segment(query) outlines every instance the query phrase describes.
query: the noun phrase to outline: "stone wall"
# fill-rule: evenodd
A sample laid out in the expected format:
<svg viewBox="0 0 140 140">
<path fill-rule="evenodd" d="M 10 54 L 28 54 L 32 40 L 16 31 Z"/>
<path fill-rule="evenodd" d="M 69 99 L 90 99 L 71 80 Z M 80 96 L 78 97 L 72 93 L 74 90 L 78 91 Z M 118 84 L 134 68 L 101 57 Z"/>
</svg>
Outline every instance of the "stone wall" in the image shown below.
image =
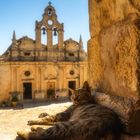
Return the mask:
<svg viewBox="0 0 140 140">
<path fill-rule="evenodd" d="M 86 61 L 82 62 L 58 62 L 60 63 L 52 62 L 16 62 L 18 61 L 12 62 L 6 62 L 0 61 L 0 104 L 2 101 L 6 101 L 10 99 L 12 93 L 19 93 L 19 97 L 21 101 L 27 100 L 24 95 L 27 94 L 32 94 L 28 98 L 28 99 L 33 100 L 47 100 L 48 96 L 47 95 L 48 90 L 51 86 L 59 95 L 59 97 L 63 96 L 67 97 L 68 95 L 69 82 L 71 81 L 75 84 L 75 88 L 77 89 L 81 87 L 82 87 L 84 81 L 87 81 L 87 63 Z M 28 93 L 27 92 L 28 87 L 23 86 L 27 83 L 31 83 L 31 93 L 28 89 Z"/>
<path fill-rule="evenodd" d="M 11 78 L 10 65 L 6 64 L 4 65 L 0 64 L 0 102 L 4 100 L 8 100 L 9 94 L 9 89 L 11 89 L 11 81 L 10 80 Z"/>
<path fill-rule="evenodd" d="M 98 104 L 104 105 L 114 110 L 118 114 L 119 114 L 126 127 L 125 128 L 125 132 L 134 135 L 140 134 L 139 120 L 140 116 L 140 97 L 139 99 L 140 91 L 140 0 L 89 0 L 89 9 L 90 31 L 91 38 L 88 42 L 88 55 L 89 77 L 89 82 L 93 89 L 95 89 L 101 94 L 94 94 L 95 98 Z M 132 139 L 128 137 L 130 136 L 125 136 L 121 139 Z M 131 138 L 134 139 L 138 139 L 135 137 Z M 140 137 L 137 138 L 140 139 Z"/>
<path fill-rule="evenodd" d="M 100 91 L 115 95 L 126 96 L 134 99 L 138 99 L 139 93 L 139 81 L 140 83 L 139 74 L 139 70 L 140 68 L 139 63 L 140 55 L 139 57 L 140 29 L 140 1 L 136 0 L 130 1 L 132 0 L 89 0 L 89 7 L 90 29 L 91 38 L 88 42 L 88 54 L 90 85 L 94 88 L 98 89 Z"/>
</svg>

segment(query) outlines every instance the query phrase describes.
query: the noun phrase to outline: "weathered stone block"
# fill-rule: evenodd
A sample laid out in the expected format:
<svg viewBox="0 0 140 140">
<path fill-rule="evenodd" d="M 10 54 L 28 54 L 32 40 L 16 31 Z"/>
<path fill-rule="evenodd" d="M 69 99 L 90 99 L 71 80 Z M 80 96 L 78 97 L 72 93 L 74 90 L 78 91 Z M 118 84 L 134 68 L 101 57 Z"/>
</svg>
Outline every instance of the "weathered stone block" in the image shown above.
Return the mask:
<svg viewBox="0 0 140 140">
<path fill-rule="evenodd" d="M 140 6 L 139 6 L 140 1 L 138 0 L 89 0 L 89 10 L 90 28 L 91 38 L 99 34 L 102 29 L 107 27 L 113 24 L 117 21 L 121 21 L 128 17 L 129 14 L 132 13 L 139 13 L 138 9 Z"/>
<path fill-rule="evenodd" d="M 96 88 L 103 92 L 109 93 L 114 95 L 114 94 L 122 96 L 126 96 L 137 100 L 139 96 L 139 81 L 140 83 L 139 72 L 140 67 L 139 63 L 140 59 L 139 53 L 140 54 L 139 50 L 140 46 L 139 47 L 140 39 L 139 41 L 140 31 L 140 15 L 138 1 L 120 0 L 93 0 L 89 0 L 89 6 L 90 28 L 91 38 L 88 43 L 88 50 L 89 72 L 89 81 L 92 88 Z"/>
<path fill-rule="evenodd" d="M 140 121 L 139 122 L 140 114 L 140 97 L 139 99 L 140 91 L 140 0 L 89 0 L 89 10 L 90 28 L 90 32 L 91 38 L 88 42 L 88 51 L 89 73 L 89 81 L 92 88 L 104 93 L 107 93 L 108 95 L 105 94 L 95 95 L 95 98 L 98 103 L 109 107 L 116 111 L 121 117 L 126 127 L 125 131 L 132 135 L 140 134 L 140 125 L 139 127 Z M 123 140 L 128 139 L 132 139 L 128 136 L 121 137 Z M 139 137 L 135 139 L 140 139 Z M 134 137 L 131 138 L 134 139 Z"/>
<path fill-rule="evenodd" d="M 102 30 L 100 34 L 100 53 L 101 57 L 102 73 L 102 80 L 101 87 L 102 91 L 110 93 L 133 98 L 137 98 L 139 95 L 139 82 L 140 82 L 138 78 L 139 73 L 138 71 L 140 67 L 139 66 L 140 57 L 139 50 L 140 46 L 139 45 L 139 41 L 140 31 L 135 23 L 138 17 L 134 14 L 135 15 L 131 14 L 126 20 L 119 22 L 116 23 L 109 27 Z"/>
</svg>

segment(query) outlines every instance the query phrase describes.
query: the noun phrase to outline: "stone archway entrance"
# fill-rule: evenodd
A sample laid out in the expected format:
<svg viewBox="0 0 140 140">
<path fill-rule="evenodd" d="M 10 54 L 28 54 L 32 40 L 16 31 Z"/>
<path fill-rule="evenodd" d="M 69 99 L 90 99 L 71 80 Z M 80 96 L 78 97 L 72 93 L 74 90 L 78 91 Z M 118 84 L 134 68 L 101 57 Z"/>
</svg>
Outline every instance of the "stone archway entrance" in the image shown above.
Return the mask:
<svg viewBox="0 0 140 140">
<path fill-rule="evenodd" d="M 26 83 L 23 83 L 23 99 L 26 100 L 31 100 L 32 98 L 32 83 L 30 82 Z"/>
</svg>

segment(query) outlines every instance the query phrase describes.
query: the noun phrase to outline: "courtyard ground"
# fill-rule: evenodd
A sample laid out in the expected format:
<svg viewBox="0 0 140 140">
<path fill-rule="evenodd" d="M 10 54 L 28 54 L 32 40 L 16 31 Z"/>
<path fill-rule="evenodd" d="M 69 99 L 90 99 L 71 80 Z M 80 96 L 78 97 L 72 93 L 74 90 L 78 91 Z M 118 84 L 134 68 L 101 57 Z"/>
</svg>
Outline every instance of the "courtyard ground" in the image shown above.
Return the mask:
<svg viewBox="0 0 140 140">
<path fill-rule="evenodd" d="M 64 110 L 71 105 L 71 102 L 66 101 L 68 102 L 56 102 L 38 103 L 26 103 L 25 102 L 23 110 L 22 108 L 12 109 L 14 108 L 6 108 L 8 109 L 1 108 L 0 111 L 0 139 L 3 140 L 14 140 L 16 136 L 17 131 L 24 129 L 29 130 L 30 128 L 31 127 L 27 125 L 27 121 L 32 119 L 36 119 L 40 113 L 45 112 L 46 112 L 51 115 L 55 114 Z"/>
</svg>

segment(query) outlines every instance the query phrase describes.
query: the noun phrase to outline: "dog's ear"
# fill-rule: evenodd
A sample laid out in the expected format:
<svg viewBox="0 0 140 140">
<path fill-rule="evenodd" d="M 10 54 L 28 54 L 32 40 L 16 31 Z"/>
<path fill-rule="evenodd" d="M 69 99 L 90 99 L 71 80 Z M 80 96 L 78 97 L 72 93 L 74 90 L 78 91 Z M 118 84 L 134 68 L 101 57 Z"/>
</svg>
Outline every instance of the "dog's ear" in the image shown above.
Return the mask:
<svg viewBox="0 0 140 140">
<path fill-rule="evenodd" d="M 91 89 L 88 82 L 86 80 L 83 85 L 83 89 L 89 91 L 87 92 L 91 92 Z"/>
</svg>

